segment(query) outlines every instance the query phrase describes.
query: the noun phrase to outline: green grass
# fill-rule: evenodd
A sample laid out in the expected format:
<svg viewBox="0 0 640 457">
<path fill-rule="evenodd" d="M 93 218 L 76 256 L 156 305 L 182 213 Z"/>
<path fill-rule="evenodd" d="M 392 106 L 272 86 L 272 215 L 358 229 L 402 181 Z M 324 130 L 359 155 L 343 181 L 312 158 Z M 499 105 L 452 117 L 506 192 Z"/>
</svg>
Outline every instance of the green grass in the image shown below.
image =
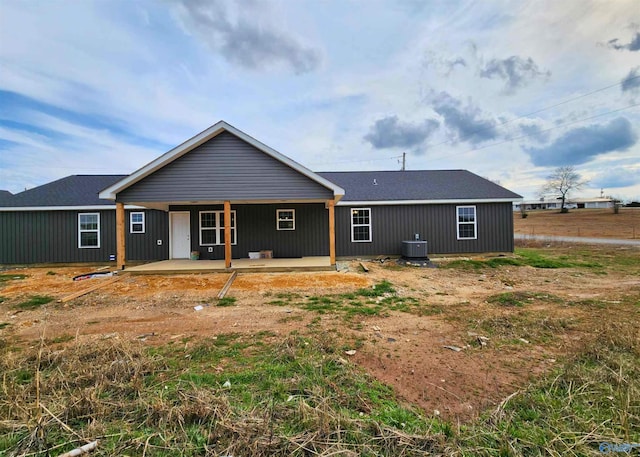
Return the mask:
<svg viewBox="0 0 640 457">
<path fill-rule="evenodd" d="M 430 455 L 485 456 L 598 456 L 600 443 L 639 443 L 640 437 L 640 302 L 635 292 L 565 302 L 550 294 L 525 291 L 511 291 L 489 297 L 491 313 L 483 314 L 467 306 L 453 317 L 467 328 L 491 338 L 487 348 L 465 352 L 465 357 L 485 356 L 485 351 L 529 351 L 534 347 L 516 342 L 522 337 L 534 343 L 551 343 L 558 349 L 560 338 L 581 331 L 582 343 L 572 340 L 569 355 L 563 345 L 555 369 L 528 386 L 513 385 L 514 396 L 499 406 L 496 400 L 477 420 L 464 424 L 428 417 L 417 408 L 400 401 L 390 387 L 370 377 L 343 354 L 345 348 L 359 348 L 363 340 L 345 340 L 343 329 L 327 329 L 320 318 L 321 312 L 349 316 L 384 313 L 391 309 L 417 314 L 436 309 L 409 297 L 400 297 L 389 282 L 345 294 L 306 296 L 295 294 L 271 295 L 278 306 L 310 307 L 316 315 L 306 334 L 281 335 L 268 331 L 250 335 L 228 333 L 202 340 L 190 336 L 155 348 L 124 339 L 41 348 L 0 344 L 0 418 L 0 449 L 11 455 L 47 456 L 44 450 L 59 446 L 47 454 L 56 456 L 77 446 L 77 437 L 44 413 L 41 423 L 42 442 L 33 430 L 38 417 L 34 402 L 38 364 L 39 368 L 41 402 L 82 437 L 101 439 L 96 455 L 165 456 L 234 455 L 365 455 L 425 456 Z M 640 273 L 636 253 L 624 251 L 620 258 L 610 252 L 582 252 L 576 248 L 562 253 L 539 249 L 513 259 L 542 265 L 557 262 L 595 272 L 618 267 L 628 274 Z M 531 306 L 540 303 L 579 308 L 581 320 L 571 319 Z M 494 263 L 463 264 L 460 268 L 476 269 L 515 266 L 508 257 Z M 602 321 L 596 325 L 585 316 L 591 312 Z"/>
<path fill-rule="evenodd" d="M 72 335 L 66 334 L 64 334 L 47 341 L 54 344 L 66 343 L 65 342 L 73 341 L 76 338 Z"/>
<path fill-rule="evenodd" d="M 228 296 L 222 298 L 217 301 L 216 306 L 222 307 L 226 307 L 235 305 L 236 301 L 236 299 L 237 298 Z"/>
<path fill-rule="evenodd" d="M 440 267 L 467 270 L 479 270 L 487 268 L 496 268 L 504 266 L 530 266 L 536 268 L 552 269 L 565 268 L 580 268 L 599 269 L 603 268 L 603 264 L 595 261 L 593 258 L 585 258 L 578 255 L 564 255 L 550 250 L 546 250 L 526 248 L 519 248 L 515 250 L 514 257 L 505 257 L 489 258 L 485 260 L 455 260 L 442 263 Z"/>
<path fill-rule="evenodd" d="M 583 259 L 580 259 L 575 256 L 560 255 L 552 253 L 548 251 L 543 252 L 539 250 L 531 249 L 516 249 L 516 255 L 522 260 L 523 264 L 537 268 L 602 268 L 602 265 L 596 262 L 587 261 Z"/>
<path fill-rule="evenodd" d="M 548 315 L 548 312 L 519 311 L 508 315 L 464 317 L 456 317 L 455 319 L 462 320 L 466 319 L 468 328 L 473 331 L 491 337 L 494 346 L 519 344 L 516 340 L 522 338 L 533 343 L 548 343 L 556 339 L 559 335 L 577 327 L 579 323 L 577 319 L 562 318 Z"/>
<path fill-rule="evenodd" d="M 7 322 L 0 322 L 0 330 L 6 328 L 10 326 L 11 324 Z"/>
<path fill-rule="evenodd" d="M 351 364 L 340 361 L 341 350 L 328 335 L 305 336 L 293 334 L 274 343 L 255 346 L 274 334 L 247 336 L 227 334 L 189 346 L 169 345 L 149 349 L 121 341 L 81 344 L 62 351 L 44 348 L 41 357 L 41 400 L 77 433 L 92 439 L 100 436 L 99 455 L 198 456 L 213 450 L 224 455 L 308 455 L 309 450 L 318 455 L 395 455 L 412 456 L 435 455 L 492 456 L 600 455 L 599 443 L 636 443 L 640 434 L 640 340 L 635 329 L 622 324 L 602 325 L 594 338 L 553 372 L 519 391 L 498 407 L 493 406 L 474 422 L 462 425 L 425 417 L 420 411 L 399 401 L 391 388 L 375 380 Z M 23 353 L 5 353 L 0 359 L 0 369 L 5 375 L 5 387 L 0 392 L 0 415 L 13 425 L 33 420 L 32 396 L 34 387 L 38 348 L 31 348 Z M 14 454 L 36 452 L 41 444 L 28 428 L 0 426 L 0 446 Z M 46 417 L 41 426 L 47 449 L 60 444 L 54 455 L 73 449 L 75 436 Z M 235 346 L 240 351 L 230 360 L 228 350 Z M 92 360 L 92 367 L 85 367 L 84 360 Z"/>
<path fill-rule="evenodd" d="M 528 304 L 531 304 L 539 302 L 548 303 L 558 303 L 562 301 L 559 297 L 550 294 L 534 292 L 520 291 L 516 291 L 512 292 L 507 292 L 494 295 L 488 297 L 487 302 L 491 304 L 495 304 L 499 306 L 508 307 L 522 307 Z"/>
<path fill-rule="evenodd" d="M 0 296 L 0 303 L 2 303 L 7 300 L 7 298 L 2 296 Z"/>
<path fill-rule="evenodd" d="M 7 282 L 13 280 L 19 280 L 24 279 L 28 276 L 24 274 L 0 274 L 0 283 Z"/>
<path fill-rule="evenodd" d="M 640 439 L 640 338 L 636 329 L 623 324 L 608 323 L 596 330 L 598 335 L 585 345 L 559 369 L 517 394 L 502 407 L 484 415 L 482 419 L 468 426 L 464 426 L 457 435 L 455 446 L 463 456 L 526 456 L 566 455 L 575 456 L 604 454 L 598 450 L 601 443 L 638 443 Z"/>
<path fill-rule="evenodd" d="M 99 451 L 102 455 L 143 455 L 154 456 L 185 455 L 209 455 L 206 450 L 216 449 L 216 455 L 308 455 L 299 445 L 318 453 L 340 450 L 363 455 L 416 455 L 410 449 L 434 445 L 439 438 L 427 435 L 430 424 L 417 409 L 400 402 L 391 388 L 373 379 L 355 366 L 342 360 L 340 347 L 327 334 L 305 337 L 293 334 L 274 343 L 265 343 L 264 338 L 274 337 L 273 332 L 249 336 L 228 333 L 190 346 L 168 345 L 148 349 L 122 340 L 78 345 L 57 352 L 45 347 L 41 357 L 41 400 L 60 415 L 72 429 L 86 436 L 101 436 Z M 0 391 L 0 416 L 13 423 L 31 421 L 38 347 L 27 353 L 0 358 L 0 371 L 4 372 L 6 389 Z M 18 455 L 38 448 L 38 442 L 28 429 L 3 429 L 0 423 L 0 443 Z M 42 430 L 48 447 L 73 441 L 74 436 L 47 418 Z M 70 444 L 56 449 L 56 455 L 75 447 Z M 91 367 L 84 365 L 82 360 L 91 360 Z"/>
<path fill-rule="evenodd" d="M 467 260 L 463 259 L 450 261 L 442 263 L 440 267 L 444 268 L 468 270 L 478 270 L 486 268 L 497 268 L 501 266 L 523 266 L 522 262 L 516 258 L 506 257 L 501 257 L 497 258 L 493 258 L 485 260 Z"/>
<path fill-rule="evenodd" d="M 275 299 L 266 303 L 276 306 L 294 306 L 321 314 L 341 314 L 348 320 L 358 316 L 380 316 L 392 311 L 397 311 L 420 315 L 429 315 L 441 313 L 443 309 L 422 303 L 417 298 L 399 296 L 391 283 L 387 281 L 382 281 L 369 288 L 362 288 L 353 292 L 340 294 L 311 296 L 303 297 L 296 294 L 278 294 Z"/>
<path fill-rule="evenodd" d="M 24 310 L 31 310 L 36 309 L 44 305 L 49 303 L 55 299 L 50 296 L 35 295 L 28 298 L 29 299 L 20 303 L 16 305 L 16 309 L 17 308 Z"/>
<path fill-rule="evenodd" d="M 338 340 L 338 329 L 303 335 L 295 333 L 283 337 L 269 331 L 253 335 L 231 333 L 200 341 L 193 340 L 151 348 L 124 340 L 95 341 L 61 349 L 31 347 L 18 352 L 7 348 L 0 349 L 0 370 L 3 374 L 3 386 L 0 390 L 0 446 L 12 455 L 46 456 L 44 450 L 59 446 L 50 454 L 57 455 L 76 447 L 76 436 L 45 415 L 40 428 L 44 442 L 26 426 L 36 419 L 33 402 L 38 364 L 41 401 L 78 434 L 91 439 L 100 438 L 99 455 L 193 456 L 206 455 L 366 455 L 424 456 L 429 455 L 488 456 L 600 456 L 599 443 L 637 443 L 640 439 L 640 343 L 637 314 L 630 314 L 629 322 L 606 321 L 589 332 L 592 337 L 549 374 L 526 386 L 513 386 L 513 395 L 500 404 L 494 403 L 475 421 L 463 424 L 427 417 L 418 409 L 400 401 L 390 387 L 374 379 L 341 356 L 345 347 L 358 347 L 359 342 Z M 514 321 L 538 319 L 542 316 L 518 315 Z"/>
</svg>

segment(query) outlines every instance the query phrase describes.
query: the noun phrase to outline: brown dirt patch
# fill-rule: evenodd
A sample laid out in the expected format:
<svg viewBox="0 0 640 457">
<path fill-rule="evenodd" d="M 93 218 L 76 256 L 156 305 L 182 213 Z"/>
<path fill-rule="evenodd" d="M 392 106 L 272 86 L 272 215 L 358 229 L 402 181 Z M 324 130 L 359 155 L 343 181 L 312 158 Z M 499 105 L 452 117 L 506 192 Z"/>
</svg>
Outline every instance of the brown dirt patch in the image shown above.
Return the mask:
<svg viewBox="0 0 640 457">
<path fill-rule="evenodd" d="M 234 282 L 232 289 L 235 291 L 239 290 L 244 291 L 258 291 L 263 292 L 272 291 L 283 292 L 294 291 L 298 293 L 322 293 L 328 290 L 332 293 L 336 293 L 353 290 L 359 288 L 370 286 L 371 282 L 368 278 L 360 275 L 349 273 L 323 272 L 315 273 L 296 273 L 295 275 L 289 274 L 275 273 L 268 275 L 240 274 Z"/>
<path fill-rule="evenodd" d="M 614 214 L 612 209 L 576 209 L 564 214 L 554 210 L 543 210 L 529 211 L 527 218 L 523 219 L 519 212 L 514 212 L 514 230 L 516 234 L 533 235 L 608 238 L 621 239 L 640 239 L 640 208 L 621 208 L 618 214 Z"/>
<path fill-rule="evenodd" d="M 0 329 L 0 338 L 15 344 L 35 344 L 42 334 L 51 343 L 55 338 L 89 340 L 112 338 L 142 339 L 151 344 L 230 333 L 253 334 L 267 330 L 282 338 L 294 331 L 337 338 L 339 344 L 357 348 L 356 355 L 348 359 L 360 365 L 377 378 L 393 386 L 402 397 L 422 407 L 428 414 L 437 410 L 447 418 L 467 420 L 528 384 L 533 377 L 554 367 L 559 359 L 589 334 L 592 324 L 601 320 L 603 309 L 584 300 L 607 304 L 607 317 L 625 319 L 628 309 L 617 304 L 640 299 L 640 280 L 635 272 L 609 271 L 604 274 L 585 269 L 544 270 L 527 267 L 505 267 L 475 271 L 409 268 L 370 262 L 370 273 L 361 273 L 357 262 L 351 262 L 347 272 L 298 273 L 248 273 L 239 275 L 227 295 L 236 299 L 234 306 L 217 307 L 215 296 L 228 278 L 227 273 L 165 276 L 125 276 L 119 281 L 66 304 L 51 303 L 35 310 L 19 311 L 14 306 L 29 295 L 49 295 L 59 298 L 103 280 L 95 279 L 74 283 L 70 278 L 83 272 L 77 268 L 32 269 L 14 270 L 10 273 L 29 275 L 27 279 L 0 283 L 0 323 L 8 324 Z M 399 296 L 417 299 L 423 313 L 390 312 L 377 316 L 357 316 L 349 318 L 339 311 L 320 315 L 297 306 L 305 296 L 339 294 L 370 286 L 383 280 L 391 281 Z M 487 301 L 489 297 L 508 292 L 527 294 L 547 294 L 562 300 L 536 299 L 522 307 L 504 307 Z M 269 303 L 281 296 L 296 296 L 281 307 Z M 477 335 L 490 337 L 487 347 L 479 346 Z M 457 353 L 443 346 L 455 346 L 463 349 Z M 498 335 L 486 334 L 488 328 L 497 329 Z M 528 339 L 529 343 L 519 342 L 518 338 Z M 568 302 L 587 303 L 569 306 Z M 202 305 L 201 312 L 193 308 Z"/>
</svg>

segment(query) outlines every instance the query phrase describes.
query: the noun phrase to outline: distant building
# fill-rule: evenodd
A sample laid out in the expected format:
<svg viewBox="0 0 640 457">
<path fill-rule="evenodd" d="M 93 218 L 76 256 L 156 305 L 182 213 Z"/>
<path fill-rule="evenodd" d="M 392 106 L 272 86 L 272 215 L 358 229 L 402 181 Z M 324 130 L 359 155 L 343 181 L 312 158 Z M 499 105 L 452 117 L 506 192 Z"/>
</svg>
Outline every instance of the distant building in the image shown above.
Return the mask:
<svg viewBox="0 0 640 457">
<path fill-rule="evenodd" d="M 605 197 L 596 197 L 592 198 L 579 198 L 567 199 L 564 206 L 569 209 L 577 209 L 581 208 L 590 209 L 600 209 L 613 208 L 614 203 L 612 198 Z M 521 202 L 516 202 L 514 205 L 514 211 L 521 211 L 523 206 L 525 211 L 536 210 L 560 209 L 561 200 L 557 199 L 547 199 L 541 198 L 537 200 L 524 200 Z"/>
<path fill-rule="evenodd" d="M 597 198 L 577 199 L 573 199 L 569 201 L 575 204 L 579 208 L 596 209 L 600 208 L 604 209 L 609 208 L 613 208 L 614 204 L 614 200 L 612 198 L 604 197 L 595 197 Z"/>
</svg>

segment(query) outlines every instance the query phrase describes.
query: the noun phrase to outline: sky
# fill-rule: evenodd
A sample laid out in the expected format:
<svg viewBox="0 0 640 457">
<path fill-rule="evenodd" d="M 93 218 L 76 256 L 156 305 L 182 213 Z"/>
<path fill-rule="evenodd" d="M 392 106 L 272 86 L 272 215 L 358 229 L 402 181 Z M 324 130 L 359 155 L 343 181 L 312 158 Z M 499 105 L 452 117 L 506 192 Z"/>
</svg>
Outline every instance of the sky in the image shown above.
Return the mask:
<svg viewBox="0 0 640 457">
<path fill-rule="evenodd" d="M 468 169 L 530 199 L 538 198 L 546 177 L 558 167 L 571 165 L 588 183 L 575 197 L 611 196 L 640 202 L 640 7 L 637 0 L 595 1 L 422 0 L 368 1 L 322 0 L 239 1 L 171 0 L 28 1 L 0 0 L 0 188 L 15 193 L 73 174 L 128 174 L 222 119 L 313 171 L 398 170 L 405 152 L 407 169 Z"/>
</svg>

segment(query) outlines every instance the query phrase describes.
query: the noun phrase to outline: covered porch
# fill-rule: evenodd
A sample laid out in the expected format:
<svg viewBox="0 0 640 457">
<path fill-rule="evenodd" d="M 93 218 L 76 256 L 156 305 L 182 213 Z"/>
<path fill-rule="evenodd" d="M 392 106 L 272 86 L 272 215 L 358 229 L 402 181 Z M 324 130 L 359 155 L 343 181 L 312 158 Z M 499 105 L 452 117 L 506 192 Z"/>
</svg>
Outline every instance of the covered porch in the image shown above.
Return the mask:
<svg viewBox="0 0 640 457">
<path fill-rule="evenodd" d="M 248 263 L 251 252 L 272 250 L 275 262 L 294 262 L 309 257 L 328 255 L 330 265 L 335 265 L 335 205 L 344 195 L 344 189 L 224 122 L 220 121 L 101 192 L 99 198 L 116 201 L 116 258 L 118 267 L 124 270 L 127 261 L 125 204 L 167 212 L 168 232 L 164 239 L 147 237 L 144 226 L 144 214 L 138 217 L 139 236 L 158 246 L 165 246 L 165 259 L 178 261 L 188 259 L 193 252 L 213 262 L 222 260 L 224 270 Z M 206 268 L 201 262 L 199 268 Z"/>
<path fill-rule="evenodd" d="M 215 271 L 256 268 L 260 271 L 292 271 L 296 269 L 317 269 L 326 263 L 335 269 L 335 200 L 330 200 L 323 203 L 291 201 L 279 204 L 248 202 L 239 203 L 228 201 L 205 204 L 200 202 L 190 205 L 167 205 L 168 231 L 168 254 L 160 263 L 173 262 L 172 265 L 180 265 L 178 269 Z M 127 266 L 126 223 L 123 203 L 116 202 L 116 261 L 119 269 L 138 268 Z M 292 218 L 284 221 L 293 229 L 281 230 L 277 217 L 282 211 Z M 268 252 L 273 258 L 254 258 L 260 252 Z M 201 259 L 196 261 L 189 260 L 194 254 Z M 151 205 L 137 203 L 143 208 Z M 159 266 L 160 270 L 174 268 Z"/>
<path fill-rule="evenodd" d="M 312 257 L 261 259 L 234 259 L 231 266 L 227 268 L 225 260 L 186 260 L 180 259 L 166 260 L 134 266 L 127 267 L 126 271 L 131 274 L 170 274 L 193 273 L 205 273 L 229 271 L 250 272 L 282 272 L 305 271 L 335 271 L 335 264 L 332 264 L 330 256 L 310 256 Z"/>
</svg>

